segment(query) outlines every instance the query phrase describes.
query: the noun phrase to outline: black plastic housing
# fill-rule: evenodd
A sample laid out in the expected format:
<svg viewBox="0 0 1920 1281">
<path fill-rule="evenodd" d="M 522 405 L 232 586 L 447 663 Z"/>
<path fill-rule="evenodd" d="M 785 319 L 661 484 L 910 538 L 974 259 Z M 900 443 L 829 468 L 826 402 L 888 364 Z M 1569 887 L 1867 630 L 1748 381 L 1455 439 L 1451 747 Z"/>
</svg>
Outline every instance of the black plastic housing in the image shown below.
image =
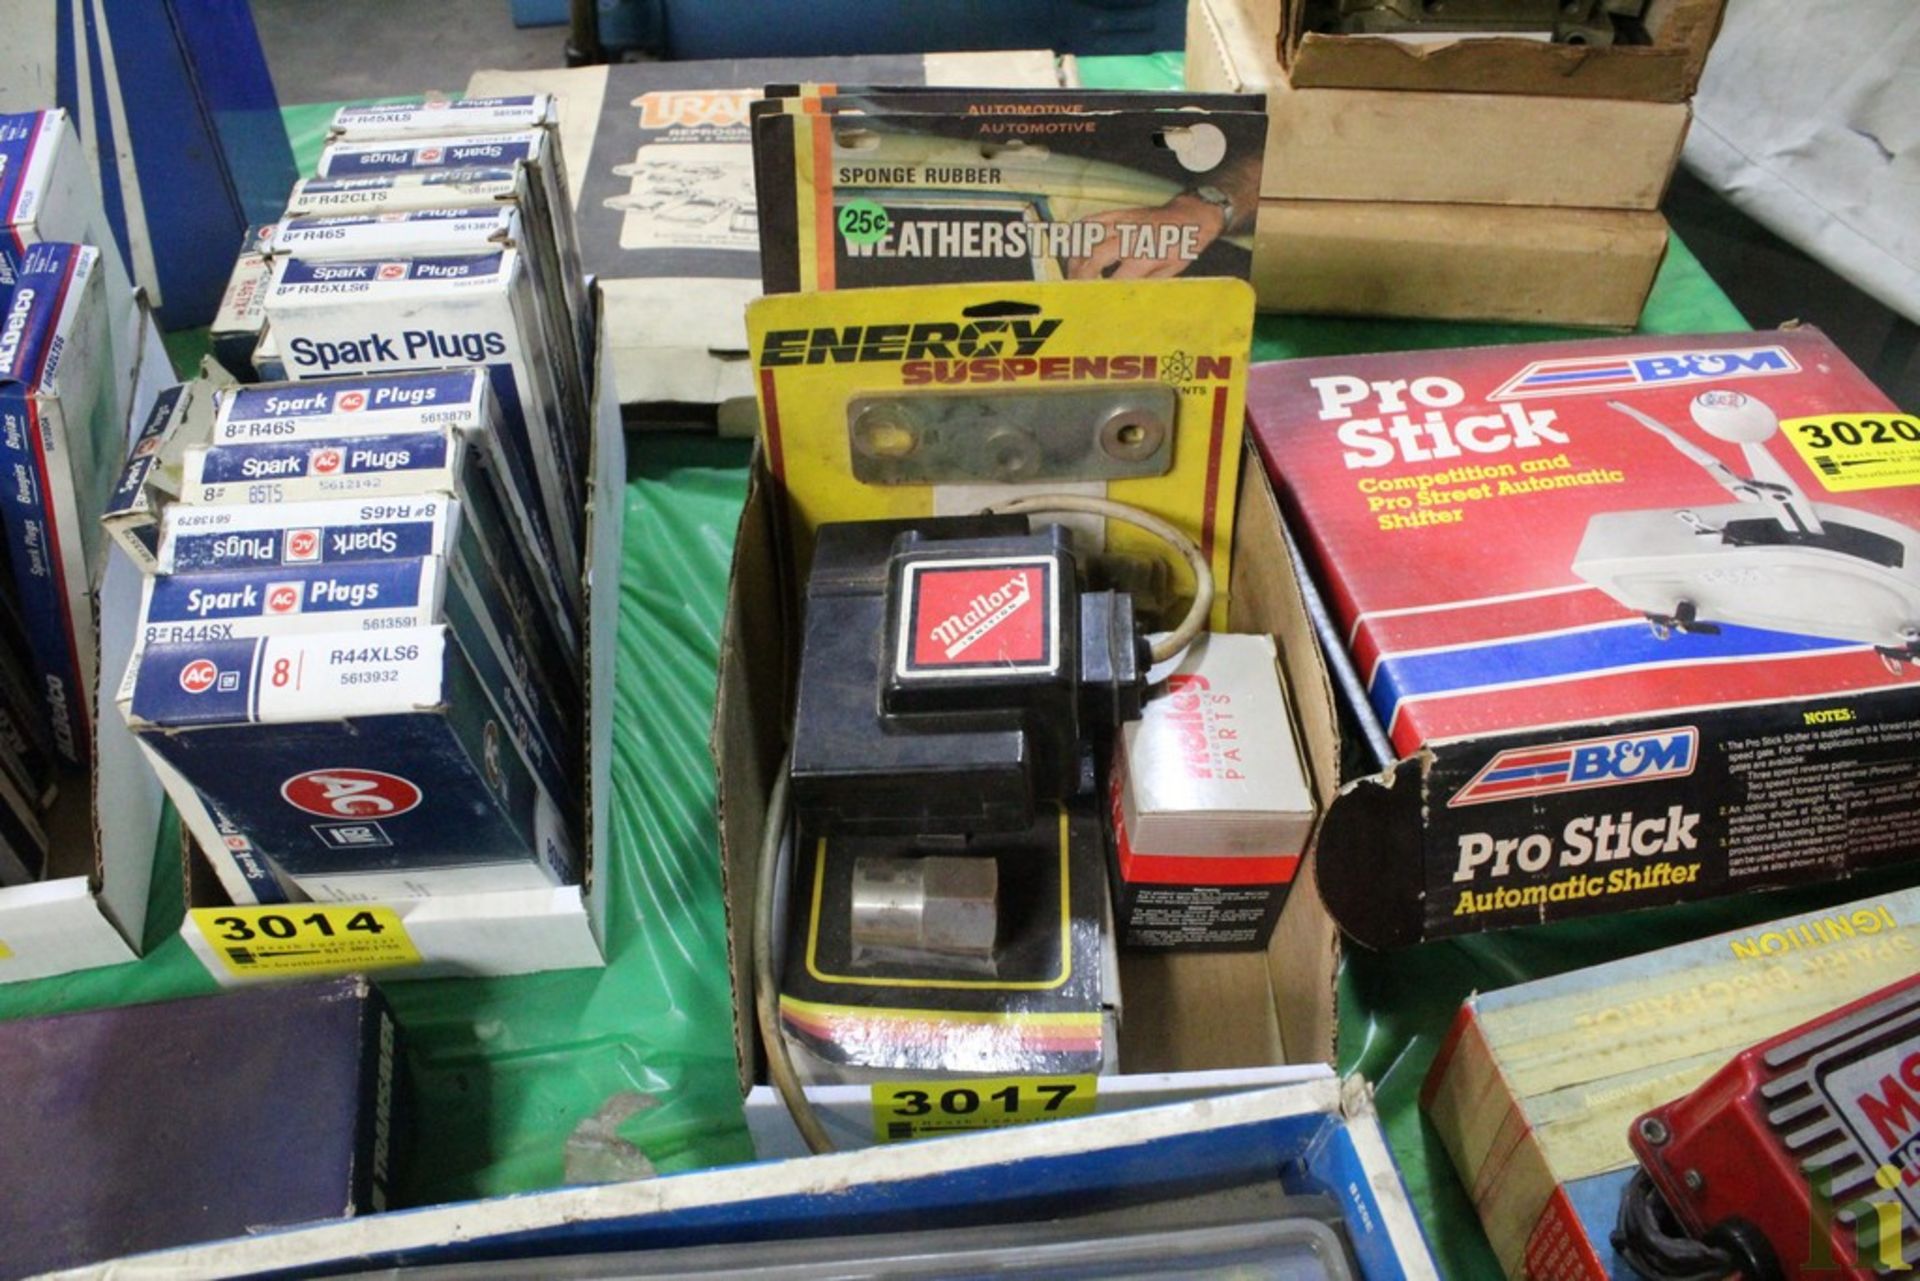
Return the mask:
<svg viewBox="0 0 1920 1281">
<path fill-rule="evenodd" d="M 1050 525 L 1029 533 L 1025 517 L 934 517 L 907 521 L 836 523 L 819 527 L 806 600 L 791 771 L 794 802 L 810 830 L 824 833 L 948 837 L 1027 830 L 1044 804 L 1092 791 L 1094 751 L 1106 745 L 1119 724 L 1138 716 L 1145 689 L 1147 646 L 1135 627 L 1130 595 L 1083 591 L 1065 529 Z"/>
</svg>

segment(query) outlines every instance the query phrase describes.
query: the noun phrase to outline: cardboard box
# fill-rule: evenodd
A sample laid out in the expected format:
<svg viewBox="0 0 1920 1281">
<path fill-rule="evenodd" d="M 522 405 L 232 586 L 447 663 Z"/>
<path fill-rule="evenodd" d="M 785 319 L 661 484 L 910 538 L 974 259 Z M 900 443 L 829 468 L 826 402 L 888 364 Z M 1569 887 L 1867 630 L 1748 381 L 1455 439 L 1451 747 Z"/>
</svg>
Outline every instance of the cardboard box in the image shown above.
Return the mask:
<svg viewBox="0 0 1920 1281">
<path fill-rule="evenodd" d="M 1271 637 L 1217 634 L 1200 638 L 1181 655 L 1153 669 L 1149 681 L 1166 692 L 1147 701 L 1140 720 L 1122 726 L 1109 781 L 1114 926 L 1123 947 L 1264 948 L 1277 920 L 1312 829 L 1314 808 L 1277 669 Z"/>
<path fill-rule="evenodd" d="M 1332 1063 L 1335 1052 L 1335 993 L 1339 934 L 1319 902 L 1312 856 L 1305 860 L 1266 950 L 1225 953 L 1123 953 L 1120 962 L 1123 1014 L 1118 1045 L 1121 1078 L 1101 1078 L 1102 1088 L 1127 1076 L 1170 1074 L 1160 1084 L 1189 1098 L 1223 1089 L 1210 1074 L 1227 1068 L 1268 1071 L 1280 1080 L 1293 1064 Z M 723 636 L 712 746 L 718 777 L 718 803 L 736 1008 L 736 1047 L 743 1091 L 753 1085 L 757 1051 L 749 966 L 753 887 L 770 787 L 782 753 L 792 700 L 791 674 L 799 645 L 790 605 L 794 585 L 782 582 L 784 517 L 763 460 L 756 460 L 737 535 Z M 1330 800 L 1339 771 L 1332 693 L 1286 548 L 1276 500 L 1259 467 L 1242 467 L 1234 539 L 1229 630 L 1269 633 L 1277 644 L 1317 802 Z"/>
<path fill-rule="evenodd" d="M 228 949 L 237 942 L 262 952 L 261 928 L 266 917 L 297 936 L 287 946 L 312 946 L 313 917 L 354 909 L 336 907 L 317 913 L 307 904 L 296 914 L 270 904 L 233 906 L 248 894 L 225 889 L 191 846 L 229 846 L 227 836 L 205 810 L 181 813 L 191 838 L 187 851 L 189 917 L 181 931 L 210 973 L 225 985 L 378 966 L 390 978 L 512 974 L 601 965 L 608 896 L 604 871 L 609 837 L 609 789 L 592 781 L 607 779 L 612 751 L 613 685 L 625 480 L 624 436 L 603 346 L 596 352 L 593 445 L 586 512 L 588 572 L 586 578 L 588 637 L 582 664 L 587 686 L 581 781 L 586 828 L 581 840 L 583 868 L 578 883 L 546 889 L 391 900 L 365 905 L 381 928 L 379 953 L 322 955 L 303 965 L 293 958 L 276 967 L 236 963 Z"/>
<path fill-rule="evenodd" d="M 1297 88 L 1370 88 L 1526 94 L 1681 103 L 1692 97 L 1722 18 L 1727 0 L 1648 0 L 1643 21 L 1651 42 L 1594 47 L 1509 38 L 1469 37 L 1412 42 L 1381 35 L 1322 34 L 1306 30 L 1307 0 L 1278 0 L 1280 22 L 1276 33 L 1279 58 Z"/>
<path fill-rule="evenodd" d="M 403 1138 L 402 1057 L 396 1023 L 383 998 L 362 978 L 288 989 L 125 1006 L 14 1021 L 0 1027 L 0 1085 L 11 1104 L 0 1126 L 10 1159 L 0 1169 L 0 1227 L 10 1277 L 282 1224 L 335 1221 L 384 1209 Z M 299 1154 L 287 1152 L 285 1135 L 300 1134 Z"/>
<path fill-rule="evenodd" d="M 1667 222 L 1656 212 L 1314 200 L 1263 200 L 1256 233 L 1254 281 L 1261 311 L 1527 323 L 1626 329 L 1636 326 L 1668 246 Z"/>
<path fill-rule="evenodd" d="M 1101 1211 L 1122 1212 L 1190 1190 L 1296 1187 L 1323 1190 L 1341 1205 L 1360 1281 L 1436 1281 L 1439 1275 L 1422 1240 L 1363 1082 L 1301 1079 L 1291 1084 L 1220 1098 L 882 1150 L 759 1164 L 593 1187 L 573 1187 L 263 1233 L 118 1262 L 113 1273 L 219 1277 L 396 1266 L 495 1262 L 502 1275 L 590 1267 L 646 1273 L 662 1266 L 644 1253 L 589 1260 L 577 1256 L 735 1243 L 761 1262 L 784 1241 L 909 1227 L 916 1231 L 988 1221 L 1010 1226 Z M 105 1277 L 106 1265 L 76 1275 Z"/>
<path fill-rule="evenodd" d="M 1471 1197 L 1507 1277 L 1557 1281 L 1632 1281 L 1639 1276 L 1608 1243 L 1622 1193 L 1636 1167 L 1628 1132 L 1639 1114 L 1689 1094 L 1740 1051 L 1913 973 L 1920 960 L 1920 889 L 1882 895 L 1472 997 L 1463 1005 L 1428 1074 L 1421 1101 Z"/>
<path fill-rule="evenodd" d="M 1276 60 L 1272 31 L 1262 32 L 1259 21 L 1273 11 L 1276 0 L 1189 0 L 1185 76 L 1192 90 L 1264 93 L 1269 117 L 1261 195 L 1276 198 L 1653 210 L 1659 207 L 1687 133 L 1691 112 L 1685 102 L 1663 103 L 1463 92 L 1299 88 L 1292 84 Z"/>
<path fill-rule="evenodd" d="M 143 577 L 128 556 L 108 555 L 96 598 L 102 679 L 95 708 L 95 754 L 90 769 L 60 773 L 59 793 L 45 819 L 53 840 L 47 872 L 34 884 L 0 889 L 0 982 L 22 981 L 134 960 L 141 952 L 163 802 L 162 790 L 141 761 L 138 746 L 114 705 L 113 688 L 134 647 Z M 143 313 L 140 329 L 140 353 L 133 379 L 136 414 L 124 437 L 129 443 L 157 394 L 173 377 L 158 335 Z"/>
<path fill-rule="evenodd" d="M 1912 783 L 1920 722 L 1920 584 L 1908 546 L 1920 536 L 1920 421 L 1901 413 L 1817 330 L 1593 339 L 1512 347 L 1330 357 L 1257 366 L 1250 379 L 1249 421 L 1329 606 L 1324 636 L 1330 660 L 1353 674 L 1352 716 L 1384 750 L 1380 775 L 1349 784 L 1324 817 L 1318 835 L 1319 887 L 1348 935 L 1375 947 L 1833 880 L 1920 860 L 1920 797 Z"/>
</svg>

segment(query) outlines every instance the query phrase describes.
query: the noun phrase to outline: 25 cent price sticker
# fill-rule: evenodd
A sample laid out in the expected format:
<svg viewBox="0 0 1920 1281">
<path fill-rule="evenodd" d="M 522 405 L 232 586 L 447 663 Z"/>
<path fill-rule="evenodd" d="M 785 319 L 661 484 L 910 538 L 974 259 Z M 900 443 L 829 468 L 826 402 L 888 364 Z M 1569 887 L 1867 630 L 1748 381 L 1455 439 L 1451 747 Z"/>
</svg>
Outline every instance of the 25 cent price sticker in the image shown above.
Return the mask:
<svg viewBox="0 0 1920 1281">
<path fill-rule="evenodd" d="M 248 907 L 192 909 L 193 921 L 229 973 L 241 978 L 346 973 L 418 964 L 421 958 L 392 908 L 355 905 L 327 906 L 303 904 L 296 908 L 266 908 Z"/>
<path fill-rule="evenodd" d="M 1096 1104 L 1096 1077 L 1085 1075 L 1052 1077 L 1007 1077 L 873 1085 L 871 1096 L 876 1140 L 886 1143 L 1093 1114 Z"/>
<path fill-rule="evenodd" d="M 1824 415 L 1783 421 L 1782 431 L 1828 492 L 1843 492 L 1905 486 L 1920 483 L 1920 419 L 1896 413 L 1872 412 L 1860 414 Z"/>
</svg>

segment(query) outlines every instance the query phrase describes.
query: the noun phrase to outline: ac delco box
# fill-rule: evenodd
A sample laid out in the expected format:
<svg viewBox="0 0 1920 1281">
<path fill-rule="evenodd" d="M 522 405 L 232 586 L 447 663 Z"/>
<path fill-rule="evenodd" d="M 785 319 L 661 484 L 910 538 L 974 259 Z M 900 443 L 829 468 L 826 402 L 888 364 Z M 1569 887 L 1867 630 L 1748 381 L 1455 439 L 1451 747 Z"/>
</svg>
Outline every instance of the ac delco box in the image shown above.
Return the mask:
<svg viewBox="0 0 1920 1281">
<path fill-rule="evenodd" d="M 1249 396 L 1251 422 L 1325 600 L 1323 640 L 1385 769 L 1336 797 L 1319 836 L 1321 892 L 1343 928 L 1374 946 L 1852 876 L 1920 853 L 1920 421 L 1901 413 L 1815 329 L 1689 337 L 1654 337 L 1298 361 L 1256 368 Z"/>
</svg>

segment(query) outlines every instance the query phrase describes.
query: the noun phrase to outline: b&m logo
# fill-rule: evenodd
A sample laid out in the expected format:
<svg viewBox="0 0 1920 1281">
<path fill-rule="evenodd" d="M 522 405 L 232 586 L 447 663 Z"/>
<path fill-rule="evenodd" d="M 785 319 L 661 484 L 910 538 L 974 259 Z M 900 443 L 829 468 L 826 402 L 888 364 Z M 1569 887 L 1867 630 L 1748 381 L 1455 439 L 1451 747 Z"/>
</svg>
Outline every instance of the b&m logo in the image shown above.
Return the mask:
<svg viewBox="0 0 1920 1281">
<path fill-rule="evenodd" d="M 1785 348 L 1771 347 L 1625 354 L 1614 356 L 1552 359 L 1533 362 L 1501 386 L 1490 398 L 1495 401 L 1622 391 L 1798 373 L 1800 368 Z"/>
<path fill-rule="evenodd" d="M 1592 789 L 1690 775 L 1696 766 L 1698 734 L 1694 727 L 1639 733 L 1544 746 L 1506 749 L 1496 754 L 1447 804 L 1454 807 L 1567 791 Z"/>
<path fill-rule="evenodd" d="M 209 659 L 196 659 L 186 664 L 181 670 L 178 678 L 181 688 L 190 695 L 202 693 L 213 687 L 218 674 L 216 665 Z"/>
<path fill-rule="evenodd" d="M 339 393 L 335 401 L 334 407 L 337 412 L 346 413 L 363 411 L 367 402 L 367 393 L 362 390 L 350 390 Z"/>
</svg>

